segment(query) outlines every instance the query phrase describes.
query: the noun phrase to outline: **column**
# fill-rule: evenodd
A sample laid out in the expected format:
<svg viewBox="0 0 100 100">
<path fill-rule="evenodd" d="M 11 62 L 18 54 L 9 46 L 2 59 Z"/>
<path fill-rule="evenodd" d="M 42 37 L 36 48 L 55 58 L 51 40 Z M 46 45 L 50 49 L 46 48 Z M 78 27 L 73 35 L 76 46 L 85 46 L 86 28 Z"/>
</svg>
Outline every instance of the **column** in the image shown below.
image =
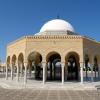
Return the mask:
<svg viewBox="0 0 100 100">
<path fill-rule="evenodd" d="M 19 80 L 19 64 L 16 64 L 17 70 L 17 75 L 16 76 L 18 82 Z"/>
<path fill-rule="evenodd" d="M 61 64 L 62 72 L 62 84 L 64 84 L 64 63 Z"/>
<path fill-rule="evenodd" d="M 93 64 L 91 64 L 91 82 L 93 82 Z"/>
<path fill-rule="evenodd" d="M 34 60 L 32 63 L 32 67 L 34 67 L 33 79 L 34 78 L 36 78 L 36 66 Z M 42 65 L 41 64 L 41 66 L 42 66 Z"/>
<path fill-rule="evenodd" d="M 45 81 L 47 78 L 47 72 L 48 74 L 47 69 L 47 64 L 44 66 L 46 66 L 45 69 Z"/>
<path fill-rule="evenodd" d="M 99 78 L 98 79 L 100 80 L 100 64 L 98 64 L 98 68 L 99 76 L 98 75 Z"/>
<path fill-rule="evenodd" d="M 20 75 L 22 78 L 23 74 L 23 64 L 21 62 L 20 67 Z"/>
<path fill-rule="evenodd" d="M 43 84 L 45 84 L 46 78 L 46 63 L 44 62 L 42 63 L 43 73 Z"/>
<path fill-rule="evenodd" d="M 13 64 L 11 64 L 11 80 L 13 80 Z"/>
<path fill-rule="evenodd" d="M 2 65 L 2 73 L 4 73 L 4 69 Z"/>
<path fill-rule="evenodd" d="M 29 66 L 29 76 L 31 79 L 31 74 L 32 74 L 31 70 L 31 66 Z"/>
<path fill-rule="evenodd" d="M 83 71 L 84 63 L 82 62 L 80 62 L 80 79 L 82 85 L 83 83 Z"/>
<path fill-rule="evenodd" d="M 8 78 L 8 64 L 6 64 L 6 81 Z"/>
<path fill-rule="evenodd" d="M 68 71 L 68 67 L 65 63 L 65 68 L 63 69 L 65 69 L 64 73 L 65 75 L 64 79 L 66 80 L 64 81 L 67 81 Z"/>
<path fill-rule="evenodd" d="M 95 81 L 94 80 L 94 74 L 93 70 L 94 62 L 94 56 L 92 55 L 91 54 L 90 61 L 91 73 L 91 82 Z"/>
<path fill-rule="evenodd" d="M 24 73 L 24 84 L 28 83 L 27 82 L 27 63 L 24 63 L 25 70 Z"/>
</svg>

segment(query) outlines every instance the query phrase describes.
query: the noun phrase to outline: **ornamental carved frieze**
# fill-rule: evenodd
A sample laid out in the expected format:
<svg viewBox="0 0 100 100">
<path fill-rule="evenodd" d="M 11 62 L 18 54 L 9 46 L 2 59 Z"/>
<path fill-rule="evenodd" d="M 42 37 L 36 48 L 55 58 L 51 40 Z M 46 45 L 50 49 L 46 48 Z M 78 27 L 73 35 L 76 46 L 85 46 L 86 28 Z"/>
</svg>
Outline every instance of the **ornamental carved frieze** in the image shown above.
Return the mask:
<svg viewBox="0 0 100 100">
<path fill-rule="evenodd" d="M 81 39 L 83 37 L 79 35 L 39 35 L 37 36 L 26 36 L 27 39 Z"/>
</svg>

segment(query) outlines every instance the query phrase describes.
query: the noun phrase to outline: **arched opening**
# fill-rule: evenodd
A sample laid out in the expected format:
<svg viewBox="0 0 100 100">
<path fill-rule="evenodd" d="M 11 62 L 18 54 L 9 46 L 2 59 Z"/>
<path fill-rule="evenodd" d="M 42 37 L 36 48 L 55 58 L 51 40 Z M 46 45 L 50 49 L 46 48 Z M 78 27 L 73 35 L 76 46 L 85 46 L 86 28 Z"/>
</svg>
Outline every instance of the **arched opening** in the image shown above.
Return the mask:
<svg viewBox="0 0 100 100">
<path fill-rule="evenodd" d="M 18 57 L 18 63 L 20 76 L 23 76 L 24 64 L 24 58 L 23 53 L 20 53 Z"/>
<path fill-rule="evenodd" d="M 84 59 L 85 63 L 85 65 L 83 69 L 85 73 L 86 77 L 86 79 L 84 80 L 88 81 L 90 76 L 91 75 L 87 75 L 90 73 L 87 72 L 91 71 L 89 60 L 89 58 L 88 54 L 85 54 L 85 59 L 84 57 L 85 61 Z"/>
<path fill-rule="evenodd" d="M 41 80 L 43 75 L 42 76 L 43 72 L 41 61 L 42 63 L 42 57 L 40 53 L 36 52 L 33 52 L 29 54 L 28 59 L 28 65 L 29 71 L 29 75 L 31 79 Z"/>
<path fill-rule="evenodd" d="M 16 60 L 17 59 L 15 54 L 14 56 L 13 54 L 12 59 L 12 64 L 13 70 L 16 74 L 17 71 Z"/>
<path fill-rule="evenodd" d="M 52 51 L 54 52 L 50 52 L 47 56 L 46 58 L 47 62 L 47 80 L 61 80 L 61 57 L 59 53 Z"/>
<path fill-rule="evenodd" d="M 7 68 L 9 74 L 10 68 L 10 56 L 8 56 L 7 59 Z"/>
<path fill-rule="evenodd" d="M 6 63 L 7 65 L 7 71 L 5 72 L 8 72 L 8 76 L 10 71 L 11 71 L 10 64 L 10 56 L 8 56 L 7 59 Z"/>
<path fill-rule="evenodd" d="M 69 52 L 67 56 L 66 54 L 65 61 L 65 81 L 68 80 L 72 80 L 70 81 L 74 80 L 78 80 L 79 78 L 79 55 L 75 52 L 70 52 L 70 54 Z"/>
</svg>

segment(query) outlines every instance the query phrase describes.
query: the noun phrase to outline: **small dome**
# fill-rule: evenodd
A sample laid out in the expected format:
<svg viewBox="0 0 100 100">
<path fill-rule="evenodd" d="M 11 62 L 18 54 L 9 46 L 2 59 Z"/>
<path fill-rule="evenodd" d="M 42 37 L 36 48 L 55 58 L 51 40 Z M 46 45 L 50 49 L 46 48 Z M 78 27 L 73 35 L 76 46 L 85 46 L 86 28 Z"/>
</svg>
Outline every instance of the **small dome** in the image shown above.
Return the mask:
<svg viewBox="0 0 100 100">
<path fill-rule="evenodd" d="M 71 24 L 64 20 L 60 19 L 56 19 L 49 21 L 44 24 L 40 30 L 40 32 L 53 31 L 70 31 L 74 32 L 74 29 Z"/>
</svg>

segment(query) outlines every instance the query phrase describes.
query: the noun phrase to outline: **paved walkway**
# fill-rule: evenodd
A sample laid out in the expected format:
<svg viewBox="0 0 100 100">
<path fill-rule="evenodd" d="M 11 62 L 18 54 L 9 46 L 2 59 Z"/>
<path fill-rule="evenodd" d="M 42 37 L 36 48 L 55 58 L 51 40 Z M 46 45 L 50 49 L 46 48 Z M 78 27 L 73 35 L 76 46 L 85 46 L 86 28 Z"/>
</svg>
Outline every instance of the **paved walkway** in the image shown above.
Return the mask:
<svg viewBox="0 0 100 100">
<path fill-rule="evenodd" d="M 98 90 L 76 90 L 78 91 L 74 90 L 76 91 L 72 90 L 43 90 L 39 89 L 41 90 L 31 89 L 6 89 L 0 88 L 0 100 L 100 100 L 100 91 Z"/>
<path fill-rule="evenodd" d="M 54 89 L 59 90 L 98 90 L 96 89 L 100 87 L 100 82 L 85 82 L 82 84 L 79 82 L 65 82 L 65 83 L 63 86 L 61 82 L 55 82 L 57 81 L 53 82 L 46 82 L 44 86 L 42 82 L 43 81 L 28 80 L 26 85 L 25 83 L 24 85 L 23 80 L 24 79 L 20 79 L 19 83 L 18 81 L 17 83 L 16 79 L 12 80 L 10 78 L 7 80 L 4 79 L 6 78 L 0 78 L 0 85 L 2 88 L 9 89 L 22 89 L 26 88 L 33 89 L 37 89 L 48 90 L 46 89 L 51 90 L 56 90 Z"/>
<path fill-rule="evenodd" d="M 79 83 L 81 82 L 65 82 L 64 86 L 63 84 L 62 86 L 61 82 L 47 82 L 45 83 L 47 84 L 43 85 L 42 81 L 29 80 L 28 81 L 26 85 L 23 83 L 23 79 L 22 77 L 18 83 L 16 80 L 16 78 L 14 78 L 13 82 L 10 78 L 7 80 L 6 81 L 3 74 L 3 77 L 0 78 L 0 100 L 100 100 L 100 82 L 85 82 L 82 84 Z"/>
<path fill-rule="evenodd" d="M 28 80 L 27 84 L 26 85 L 23 83 L 23 79 L 19 79 L 21 80 L 19 82 L 17 82 L 15 77 L 13 81 L 9 78 L 8 80 L 5 80 L 5 78 L 0 78 L 0 100 L 100 100 L 100 91 L 99 86 L 100 88 L 100 82 L 96 82 L 90 83 L 92 82 L 85 82 L 82 86 L 82 84 L 79 83 L 81 82 L 65 82 L 65 84 L 63 85 L 59 82 L 47 82 L 45 83 L 47 84 L 43 85 L 42 81 L 40 81 Z M 98 89 L 95 87 L 98 86 Z"/>
</svg>

